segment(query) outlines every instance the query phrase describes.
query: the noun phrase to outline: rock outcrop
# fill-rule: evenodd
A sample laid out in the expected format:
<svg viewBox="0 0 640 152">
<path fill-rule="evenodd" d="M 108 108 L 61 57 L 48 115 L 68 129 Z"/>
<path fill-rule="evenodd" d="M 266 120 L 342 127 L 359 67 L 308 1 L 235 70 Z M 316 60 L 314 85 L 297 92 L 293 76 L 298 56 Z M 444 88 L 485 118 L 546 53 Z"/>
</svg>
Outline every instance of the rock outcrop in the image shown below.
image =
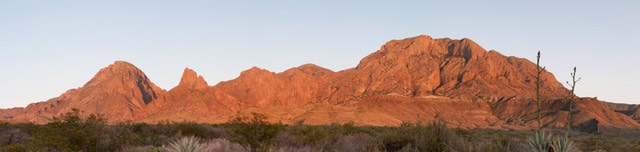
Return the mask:
<svg viewBox="0 0 640 152">
<path fill-rule="evenodd" d="M 602 102 L 604 103 L 612 110 L 613 110 L 616 112 L 624 114 L 629 116 L 634 119 L 638 121 L 640 121 L 640 105 L 636 104 L 624 104 L 620 103 Z"/>
<path fill-rule="evenodd" d="M 191 69 L 187 68 L 185 68 L 180 82 L 178 86 L 176 87 L 181 88 L 183 88 L 197 90 L 201 90 L 205 89 L 209 87 L 207 83 L 202 76 L 197 75 L 197 73 Z"/>
</svg>

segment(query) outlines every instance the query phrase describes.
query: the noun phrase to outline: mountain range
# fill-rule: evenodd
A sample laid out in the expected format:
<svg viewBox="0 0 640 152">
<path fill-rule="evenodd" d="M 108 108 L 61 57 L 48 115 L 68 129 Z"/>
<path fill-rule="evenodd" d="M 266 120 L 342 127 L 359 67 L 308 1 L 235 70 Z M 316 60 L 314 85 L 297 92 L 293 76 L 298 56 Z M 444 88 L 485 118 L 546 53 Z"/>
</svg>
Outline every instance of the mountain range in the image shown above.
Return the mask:
<svg viewBox="0 0 640 152">
<path fill-rule="evenodd" d="M 317 125 L 352 122 L 357 125 L 396 126 L 405 123 L 440 121 L 446 122 L 449 126 L 470 129 L 494 129 L 527 130 L 537 126 L 537 112 L 535 100 L 535 76 L 537 65 L 526 59 L 505 55 L 493 50 L 488 51 L 468 38 L 458 40 L 446 38 L 435 39 L 428 35 L 389 41 L 378 50 L 362 59 L 356 67 L 339 71 L 334 71 L 312 64 L 306 64 L 277 73 L 256 67 L 241 72 L 238 78 L 209 85 L 204 78 L 191 69 L 185 68 L 179 85 L 169 90 L 158 87 L 142 71 L 132 64 L 124 61 L 118 61 L 102 69 L 82 87 L 69 90 L 58 96 L 45 101 L 32 103 L 23 108 L 0 109 L 1 121 L 16 122 L 49 123 L 55 117 L 75 109 L 82 110 L 84 115 L 93 114 L 101 115 L 111 123 L 130 122 L 156 123 L 166 121 L 209 123 L 224 123 L 236 117 L 257 113 L 265 115 L 269 121 L 289 124 L 304 120 L 305 124 Z M 597 132 L 613 129 L 639 129 L 640 111 L 636 105 L 606 103 L 595 98 L 577 97 L 575 101 L 572 123 L 573 128 L 587 132 Z M 547 70 L 541 73 L 542 123 L 546 128 L 563 128 L 567 123 L 569 91 Z"/>
</svg>

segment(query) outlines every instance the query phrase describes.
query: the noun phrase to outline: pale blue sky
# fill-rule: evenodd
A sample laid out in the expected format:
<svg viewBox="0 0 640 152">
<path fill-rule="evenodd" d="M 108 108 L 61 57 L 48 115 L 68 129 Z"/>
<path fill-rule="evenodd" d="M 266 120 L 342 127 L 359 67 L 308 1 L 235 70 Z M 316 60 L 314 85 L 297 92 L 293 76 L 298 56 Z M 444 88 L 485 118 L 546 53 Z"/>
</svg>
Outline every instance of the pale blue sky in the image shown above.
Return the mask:
<svg viewBox="0 0 640 152">
<path fill-rule="evenodd" d="M 563 82 L 569 79 L 569 72 L 573 66 L 578 66 L 578 75 L 584 78 L 578 85 L 577 92 L 579 96 L 595 96 L 608 101 L 632 103 L 640 103 L 637 86 L 640 86 L 639 58 L 640 22 L 640 4 L 634 1 L 622 2 L 547 1 L 525 2 L 501 1 L 464 2 L 388 1 L 362 1 L 358 2 L 330 1 L 307 2 L 293 1 L 168 1 L 149 0 L 97 2 L 93 1 L 24 1 L 2 0 L 0 4 L 0 108 L 21 106 L 55 97 L 69 89 L 82 86 L 101 68 L 105 67 L 117 60 L 129 61 L 139 67 L 159 86 L 168 90 L 178 84 L 184 67 L 193 68 L 211 84 L 235 78 L 243 70 L 256 66 L 277 72 L 307 63 L 314 63 L 336 71 L 356 66 L 360 59 L 376 50 L 388 40 L 405 38 L 425 34 L 433 37 L 470 38 L 488 50 L 497 50 L 503 54 L 534 59 L 536 51 L 541 50 L 543 54 L 542 63 Z"/>
</svg>

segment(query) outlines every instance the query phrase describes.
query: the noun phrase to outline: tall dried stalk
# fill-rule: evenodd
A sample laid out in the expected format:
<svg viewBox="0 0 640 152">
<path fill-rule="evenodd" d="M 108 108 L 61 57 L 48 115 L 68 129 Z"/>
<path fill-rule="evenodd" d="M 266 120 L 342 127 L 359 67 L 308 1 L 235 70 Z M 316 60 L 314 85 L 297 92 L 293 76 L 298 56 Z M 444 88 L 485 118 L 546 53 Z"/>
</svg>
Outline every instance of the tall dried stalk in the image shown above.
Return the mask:
<svg viewBox="0 0 640 152">
<path fill-rule="evenodd" d="M 541 116 L 541 104 L 540 91 L 542 82 L 541 81 L 541 74 L 545 69 L 545 67 L 540 68 L 540 62 L 541 54 L 539 50 L 537 54 L 536 68 L 537 72 L 536 70 L 537 75 L 536 76 L 536 96 L 537 108 L 538 120 L 537 118 L 538 124 L 538 130 L 540 130 L 542 129 Z"/>
<path fill-rule="evenodd" d="M 566 83 L 571 87 L 571 90 L 569 94 L 569 98 L 568 102 L 569 102 L 568 112 L 566 128 L 565 138 L 568 138 L 569 131 L 571 130 L 571 119 L 573 104 L 573 100 L 575 96 L 575 87 L 577 82 L 581 80 L 581 78 L 576 79 L 576 67 L 574 67 L 572 73 L 570 73 L 572 78 L 571 84 L 568 80 Z"/>
</svg>

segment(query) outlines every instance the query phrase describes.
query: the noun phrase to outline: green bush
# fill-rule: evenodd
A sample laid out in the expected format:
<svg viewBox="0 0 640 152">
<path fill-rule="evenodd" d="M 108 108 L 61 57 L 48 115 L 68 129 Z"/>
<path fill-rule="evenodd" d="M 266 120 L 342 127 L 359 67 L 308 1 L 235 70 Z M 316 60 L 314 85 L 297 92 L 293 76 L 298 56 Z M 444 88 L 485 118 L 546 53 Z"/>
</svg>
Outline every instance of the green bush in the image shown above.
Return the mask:
<svg viewBox="0 0 640 152">
<path fill-rule="evenodd" d="M 30 125 L 29 130 L 33 137 L 28 140 L 26 144 L 29 151 L 81 151 L 115 151 L 121 149 L 122 144 L 116 143 L 116 138 L 110 135 L 114 133 L 105 125 L 106 120 L 98 116 L 92 114 L 84 119 L 80 117 L 80 111 L 74 108 L 73 111 L 64 114 L 59 118 L 55 118 L 54 122 L 44 125 Z"/>
<path fill-rule="evenodd" d="M 299 140 L 297 141 L 297 145 L 294 146 L 299 146 L 310 145 L 314 147 L 324 147 L 330 143 L 335 136 L 335 134 L 330 134 L 332 133 L 325 131 L 326 130 L 322 127 L 318 126 L 313 126 L 295 125 L 295 126 L 288 127 L 291 128 L 287 131 L 294 136 L 295 136 L 295 140 Z"/>
<path fill-rule="evenodd" d="M 397 128 L 390 128 L 387 132 L 382 135 L 382 142 L 385 150 L 388 151 L 471 151 L 472 146 L 468 144 L 466 139 L 459 135 L 451 129 L 447 128 L 446 123 L 435 121 L 428 125 L 424 125 L 419 123 L 415 124 L 403 124 Z"/>
<path fill-rule="evenodd" d="M 237 142 L 243 145 L 246 145 L 251 147 L 253 151 L 266 151 L 269 147 L 273 145 L 274 141 L 273 140 L 279 132 L 283 130 L 284 126 L 281 124 L 272 124 L 266 121 L 266 117 L 263 115 L 255 113 L 252 113 L 252 118 L 250 119 L 247 117 L 238 117 L 229 123 L 230 130 L 236 135 L 231 138 L 232 141 Z"/>
<path fill-rule="evenodd" d="M 399 151 L 403 149 L 403 148 L 411 145 L 414 141 L 414 136 L 412 133 L 413 129 L 414 130 L 413 126 L 406 124 L 402 124 L 399 128 L 395 129 L 391 129 L 383 134 L 383 144 L 386 151 Z"/>
</svg>

